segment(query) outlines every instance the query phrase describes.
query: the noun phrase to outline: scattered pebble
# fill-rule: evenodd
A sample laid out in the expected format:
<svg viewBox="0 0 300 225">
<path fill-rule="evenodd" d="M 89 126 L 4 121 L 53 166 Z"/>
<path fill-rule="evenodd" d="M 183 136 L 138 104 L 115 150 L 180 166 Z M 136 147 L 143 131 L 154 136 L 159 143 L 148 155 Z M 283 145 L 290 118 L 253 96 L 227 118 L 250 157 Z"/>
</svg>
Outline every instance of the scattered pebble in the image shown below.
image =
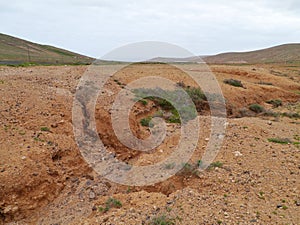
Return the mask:
<svg viewBox="0 0 300 225">
<path fill-rule="evenodd" d="M 236 157 L 242 156 L 242 153 L 238 151 L 235 151 L 234 154 Z"/>
<path fill-rule="evenodd" d="M 95 199 L 96 196 L 94 192 L 92 190 L 89 194 L 89 198 L 91 199 Z"/>
</svg>

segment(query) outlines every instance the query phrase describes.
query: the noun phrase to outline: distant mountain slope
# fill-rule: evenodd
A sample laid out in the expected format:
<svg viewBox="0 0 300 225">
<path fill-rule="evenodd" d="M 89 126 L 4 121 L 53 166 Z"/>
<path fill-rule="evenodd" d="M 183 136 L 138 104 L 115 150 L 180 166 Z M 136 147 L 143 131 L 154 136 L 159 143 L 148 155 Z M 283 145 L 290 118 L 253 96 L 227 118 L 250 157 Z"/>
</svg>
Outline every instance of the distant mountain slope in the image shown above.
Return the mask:
<svg viewBox="0 0 300 225">
<path fill-rule="evenodd" d="M 237 53 L 239 52 L 225 53 L 220 54 L 213 56 L 203 57 L 204 61 L 208 63 L 215 63 L 219 64 L 226 63 L 271 63 L 294 62 L 300 62 L 300 44 L 286 44 L 265 49 L 254 51 Z"/>
<path fill-rule="evenodd" d="M 51 46 L 38 44 L 14 37 L 0 33 L 0 64 L 16 64 L 28 62 L 34 63 L 51 64 L 78 64 L 91 63 L 94 59 L 90 57 L 85 56 L 62 49 Z"/>
</svg>

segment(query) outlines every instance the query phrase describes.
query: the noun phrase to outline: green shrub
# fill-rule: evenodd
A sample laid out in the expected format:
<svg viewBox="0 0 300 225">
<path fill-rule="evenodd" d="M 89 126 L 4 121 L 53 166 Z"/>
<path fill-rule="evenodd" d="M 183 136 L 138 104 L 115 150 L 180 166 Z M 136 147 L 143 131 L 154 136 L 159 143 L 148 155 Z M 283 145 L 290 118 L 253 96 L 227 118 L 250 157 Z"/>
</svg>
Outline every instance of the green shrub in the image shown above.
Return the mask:
<svg viewBox="0 0 300 225">
<path fill-rule="evenodd" d="M 228 84 L 235 87 L 243 87 L 243 85 L 241 81 L 240 80 L 230 79 L 225 79 L 223 82 L 226 84 Z"/>
<path fill-rule="evenodd" d="M 269 138 L 268 141 L 270 142 L 282 144 L 286 144 L 293 143 L 287 138 Z"/>
<path fill-rule="evenodd" d="M 148 103 L 148 101 L 144 99 L 139 100 L 140 103 L 144 105 L 147 105 Z"/>
<path fill-rule="evenodd" d="M 298 113 L 289 112 L 285 112 L 281 114 L 282 116 L 291 118 L 298 119 L 300 118 L 300 114 Z"/>
<path fill-rule="evenodd" d="M 171 218 L 165 215 L 161 215 L 153 218 L 152 219 L 149 224 L 152 225 L 175 225 L 175 219 L 173 218 Z"/>
<path fill-rule="evenodd" d="M 281 114 L 270 110 L 267 110 L 264 112 L 264 116 L 270 116 L 277 117 Z"/>
<path fill-rule="evenodd" d="M 172 110 L 174 108 L 170 102 L 164 99 L 160 98 L 156 97 L 158 98 L 154 98 L 153 101 L 163 109 L 166 110 Z"/>
<path fill-rule="evenodd" d="M 189 88 L 184 88 L 184 89 L 191 98 L 194 103 L 198 101 L 208 100 L 207 99 L 205 95 L 201 89 L 200 88 L 192 87 L 187 87 Z"/>
<path fill-rule="evenodd" d="M 167 121 L 170 123 L 181 123 L 181 122 L 179 114 L 176 109 L 174 109 L 170 112 L 172 112 L 172 116 L 170 117 L 169 117 Z"/>
<path fill-rule="evenodd" d="M 258 104 L 253 104 L 249 106 L 249 109 L 254 112 L 256 113 L 260 113 L 265 111 L 264 107 Z"/>
<path fill-rule="evenodd" d="M 172 118 L 170 118 L 169 122 L 177 123 L 184 122 L 184 123 L 195 118 L 197 115 L 197 111 L 193 105 L 188 105 L 187 100 L 183 94 L 182 90 L 164 90 L 159 88 L 153 89 L 145 89 L 141 88 L 133 90 L 133 92 L 137 97 L 147 99 L 152 101 L 158 106 L 162 109 L 166 111 L 172 111 L 174 112 L 175 108 L 170 102 L 176 102 L 178 108 L 177 111 L 181 113 L 182 121 L 180 119 L 178 113 L 174 113 L 173 114 Z M 189 88 L 185 90 L 191 96 L 191 100 L 193 101 L 196 106 L 196 109 L 200 109 L 203 103 L 205 96 L 202 91 L 198 88 Z M 147 120 L 143 120 L 145 121 L 141 122 L 147 126 Z M 156 95 L 163 96 L 161 97 L 150 96 L 154 94 Z"/>
<path fill-rule="evenodd" d="M 261 81 L 256 84 L 263 85 L 273 85 L 273 83 Z"/>
<path fill-rule="evenodd" d="M 99 207 L 99 211 L 102 212 L 106 212 L 110 210 L 110 208 L 120 208 L 122 207 L 122 203 L 118 200 L 114 198 L 111 198 L 111 197 L 106 201 L 105 206 L 106 207 Z"/>
<path fill-rule="evenodd" d="M 223 163 L 219 161 L 218 161 L 211 163 L 209 167 L 210 168 L 214 168 L 218 167 L 219 168 L 223 167 Z"/>
<path fill-rule="evenodd" d="M 266 103 L 270 104 L 275 108 L 280 107 L 278 106 L 282 106 L 282 100 L 278 99 L 274 99 L 266 101 Z"/>
<path fill-rule="evenodd" d="M 152 118 L 152 117 L 149 116 L 149 117 L 144 118 L 140 120 L 140 124 L 143 126 L 148 127 L 152 127 L 155 125 L 151 122 Z"/>
<path fill-rule="evenodd" d="M 199 169 L 198 163 L 199 162 L 191 164 L 189 163 L 185 163 L 184 162 L 183 167 L 178 173 L 178 175 L 185 176 L 198 176 L 199 174 L 198 167 Z"/>
<path fill-rule="evenodd" d="M 47 127 L 41 127 L 41 129 L 39 130 L 49 132 L 51 130 Z"/>
</svg>

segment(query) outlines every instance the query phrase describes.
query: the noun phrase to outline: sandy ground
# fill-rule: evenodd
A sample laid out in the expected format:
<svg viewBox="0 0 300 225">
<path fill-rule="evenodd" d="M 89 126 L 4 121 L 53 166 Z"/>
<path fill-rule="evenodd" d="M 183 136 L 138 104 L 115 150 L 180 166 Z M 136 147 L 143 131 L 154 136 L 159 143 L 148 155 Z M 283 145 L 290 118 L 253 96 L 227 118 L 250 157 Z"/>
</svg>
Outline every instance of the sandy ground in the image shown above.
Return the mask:
<svg viewBox="0 0 300 225">
<path fill-rule="evenodd" d="M 98 175 L 84 160 L 74 139 L 72 120 L 72 105 L 77 84 L 87 68 L 86 66 L 28 67 L 24 68 L 0 67 L 0 223 L 7 224 L 151 224 L 157 217 L 164 216 L 175 224 L 300 224 L 300 157 L 299 142 L 300 130 L 299 119 L 280 116 L 275 118 L 246 112 L 251 116 L 242 117 L 240 112 L 248 108 L 250 104 L 257 103 L 272 111 L 299 113 L 300 68 L 274 65 L 228 66 L 210 66 L 218 80 L 227 102 L 228 124 L 223 145 L 215 160 L 224 164 L 196 174 L 191 170 L 184 170 L 165 181 L 144 187 L 132 187 L 116 184 Z M 172 152 L 178 143 L 179 125 L 167 124 L 168 134 L 164 142 L 150 154 L 141 154 L 122 145 L 117 139 L 111 127 L 109 108 L 115 97 L 124 85 L 140 77 L 159 75 L 177 82 L 182 81 L 186 84 L 194 86 L 194 82 L 177 69 L 157 65 L 153 67 L 149 65 L 135 65 L 118 72 L 106 85 L 106 94 L 98 99 L 95 116 L 99 135 L 109 150 L 119 159 L 135 165 L 145 165 L 152 164 L 164 159 Z M 140 119 L 153 113 L 153 105 L 150 101 L 147 106 L 137 103 L 130 117 L 130 125 L 134 134 L 140 138 L 146 138 L 149 134 L 148 129 L 140 125 Z M 206 111 L 198 115 L 202 128 L 198 144 L 189 165 L 196 164 L 205 150 L 210 130 Z M 112 207 L 106 212 L 99 210 L 110 197 L 119 200 L 123 206 Z M 234 87 L 223 83 L 224 79 L 240 79 L 245 88 Z M 281 99 L 284 106 L 274 109 L 266 101 L 273 99 Z M 268 138 L 288 138 L 292 143 L 284 144 L 269 142 Z"/>
</svg>

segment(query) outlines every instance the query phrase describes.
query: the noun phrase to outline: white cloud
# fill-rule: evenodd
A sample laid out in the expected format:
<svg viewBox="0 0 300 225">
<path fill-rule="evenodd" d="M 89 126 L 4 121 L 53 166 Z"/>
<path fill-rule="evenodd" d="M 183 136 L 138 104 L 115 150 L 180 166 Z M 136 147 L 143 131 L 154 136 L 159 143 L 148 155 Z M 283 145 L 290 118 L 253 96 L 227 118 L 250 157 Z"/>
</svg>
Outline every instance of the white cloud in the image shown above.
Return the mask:
<svg viewBox="0 0 300 225">
<path fill-rule="evenodd" d="M 2 32 L 25 38 L 33 41 L 55 45 L 94 56 L 101 56 L 112 49 L 128 43 L 147 40 L 163 41 L 179 45 L 197 54 L 208 54 L 231 50 L 248 50 L 275 45 L 280 43 L 299 42 L 300 34 L 300 3 L 296 0 L 281 1 L 277 0 L 236 1 L 214 0 L 209 1 L 191 0 L 163 0 L 143 0 L 139 1 L 127 0 L 117 0 L 113 1 L 103 0 L 73 0 L 69 1 L 47 0 L 42 1 L 36 0 L 19 1 L 0 3 L 0 24 Z"/>
</svg>

